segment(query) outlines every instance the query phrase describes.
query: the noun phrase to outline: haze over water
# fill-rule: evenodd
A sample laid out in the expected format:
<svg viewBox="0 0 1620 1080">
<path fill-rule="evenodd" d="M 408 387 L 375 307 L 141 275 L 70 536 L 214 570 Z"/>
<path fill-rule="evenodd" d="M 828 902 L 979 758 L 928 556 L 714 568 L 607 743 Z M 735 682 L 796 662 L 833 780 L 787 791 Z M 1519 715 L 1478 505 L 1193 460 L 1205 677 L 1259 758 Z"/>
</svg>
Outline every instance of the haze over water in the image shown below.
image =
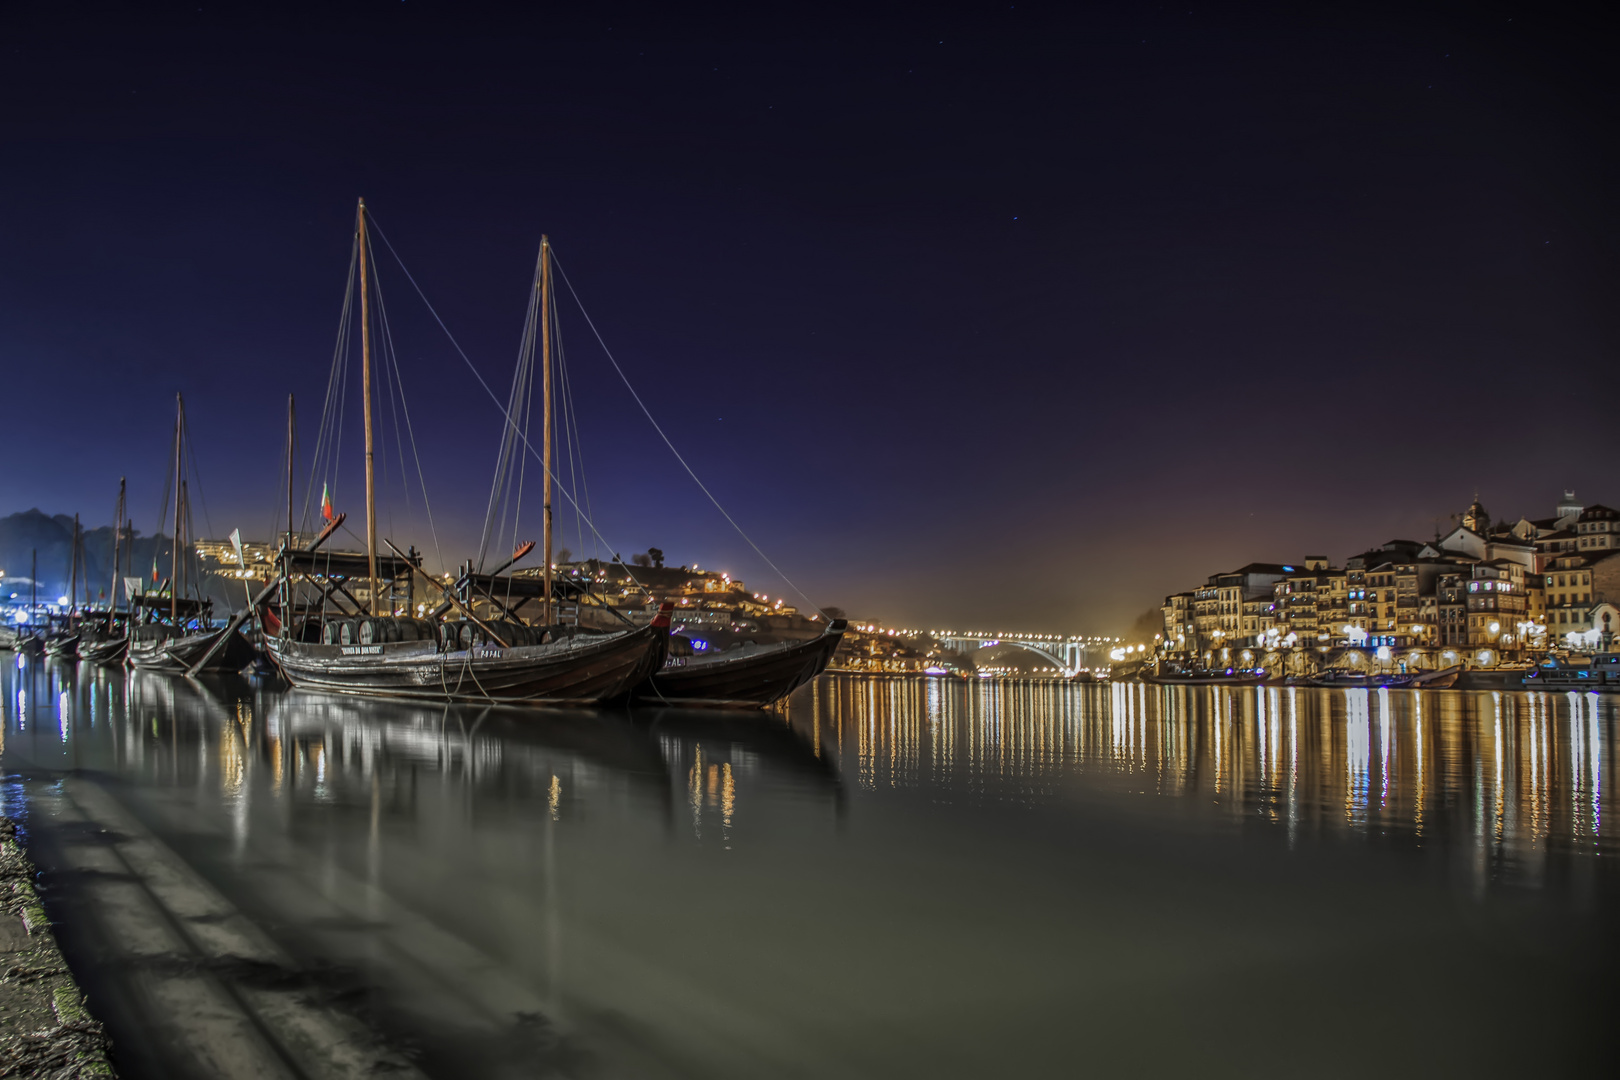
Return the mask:
<svg viewBox="0 0 1620 1080">
<path fill-rule="evenodd" d="M 435 1076 L 989 1076 L 1156 1075 L 1567 1074 L 1603 1062 L 1616 939 L 1615 698 L 1577 695 L 1098 685 L 829 677 L 798 693 L 780 713 L 601 713 L 425 707 L 31 662 L 2 667 L 9 812 L 22 813 L 71 962 L 110 1025 L 127 1076 L 166 1075 L 177 1067 L 144 1028 L 139 968 L 97 924 L 74 852 L 103 834 L 149 831 L 284 949 L 310 996 L 361 1020 Z"/>
</svg>

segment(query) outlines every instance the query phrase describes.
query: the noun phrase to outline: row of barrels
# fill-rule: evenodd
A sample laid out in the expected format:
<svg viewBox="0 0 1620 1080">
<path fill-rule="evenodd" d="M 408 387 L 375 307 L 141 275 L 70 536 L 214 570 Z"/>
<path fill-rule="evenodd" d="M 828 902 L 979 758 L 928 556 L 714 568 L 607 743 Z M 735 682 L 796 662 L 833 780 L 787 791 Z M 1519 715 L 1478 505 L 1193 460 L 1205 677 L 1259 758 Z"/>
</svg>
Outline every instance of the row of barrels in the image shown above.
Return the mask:
<svg viewBox="0 0 1620 1080">
<path fill-rule="evenodd" d="M 326 644 L 347 645 L 370 645 L 401 642 L 436 641 L 442 651 L 455 651 L 495 643 L 481 627 L 469 621 L 443 623 L 406 617 L 376 617 L 327 621 L 322 628 L 321 641 Z M 509 646 L 538 645 L 551 639 L 545 631 L 519 623 L 503 621 L 485 624 Z"/>
</svg>

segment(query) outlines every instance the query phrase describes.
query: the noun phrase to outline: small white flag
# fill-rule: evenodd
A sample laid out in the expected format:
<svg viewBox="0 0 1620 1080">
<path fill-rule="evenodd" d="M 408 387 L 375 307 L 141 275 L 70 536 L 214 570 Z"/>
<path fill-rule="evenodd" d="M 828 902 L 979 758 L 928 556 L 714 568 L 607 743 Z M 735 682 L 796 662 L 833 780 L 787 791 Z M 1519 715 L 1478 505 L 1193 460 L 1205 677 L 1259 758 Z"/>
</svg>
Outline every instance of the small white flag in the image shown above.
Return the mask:
<svg viewBox="0 0 1620 1080">
<path fill-rule="evenodd" d="M 143 581 L 141 577 L 124 577 L 124 583 L 126 594 L 126 601 L 132 601 L 142 595 Z"/>
</svg>

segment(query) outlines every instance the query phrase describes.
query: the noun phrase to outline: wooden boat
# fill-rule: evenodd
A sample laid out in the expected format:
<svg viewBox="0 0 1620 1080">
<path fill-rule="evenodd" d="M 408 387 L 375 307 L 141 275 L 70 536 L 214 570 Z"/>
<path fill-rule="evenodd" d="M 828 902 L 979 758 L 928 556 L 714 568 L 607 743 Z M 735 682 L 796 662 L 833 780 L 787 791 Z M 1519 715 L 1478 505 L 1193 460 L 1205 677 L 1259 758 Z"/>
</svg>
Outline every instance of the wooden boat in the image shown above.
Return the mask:
<svg viewBox="0 0 1620 1080">
<path fill-rule="evenodd" d="M 1144 681 L 1160 685 L 1257 685 L 1263 683 L 1267 676 L 1265 672 L 1257 671 L 1251 672 L 1232 670 L 1215 671 L 1168 672 L 1144 676 Z"/>
<path fill-rule="evenodd" d="M 81 637 L 78 648 L 80 658 L 88 662 L 112 666 L 120 665 L 126 658 L 126 654 L 129 644 L 127 633 L 121 631 L 115 635 L 89 635 Z"/>
<path fill-rule="evenodd" d="M 848 625 L 845 619 L 832 620 L 820 636 L 805 642 L 744 646 L 713 654 L 696 653 L 685 638 L 672 638 L 669 658 L 634 692 L 636 702 L 710 706 L 761 708 L 781 699 L 821 674 L 827 667 Z"/>
<path fill-rule="evenodd" d="M 647 626 L 618 633 L 565 635 L 541 644 L 506 647 L 492 641 L 448 648 L 443 638 L 353 645 L 302 642 L 283 637 L 267 637 L 265 646 L 272 661 L 293 686 L 339 693 L 362 694 L 443 702 L 460 701 L 502 703 L 595 704 L 626 696 L 662 659 L 669 626 L 668 611 L 663 611 Z"/>
<path fill-rule="evenodd" d="M 1465 690 L 1517 690 L 1523 688 L 1525 679 L 1537 668 L 1528 664 L 1511 664 L 1495 668 L 1462 670 L 1454 684 L 1455 688 Z"/>
<path fill-rule="evenodd" d="M 183 397 L 178 394 L 174 441 L 173 482 L 174 505 L 170 579 L 154 593 L 130 597 L 126 651 L 129 663 L 140 670 L 178 674 L 199 671 L 237 671 L 252 659 L 252 649 L 236 626 L 212 627 L 212 600 L 184 595 L 193 568 L 188 567 L 189 525 L 190 520 L 185 450 L 188 436 Z"/>
<path fill-rule="evenodd" d="M 424 619 L 368 616 L 364 611 L 317 613 L 261 616 L 267 656 L 293 687 L 335 692 L 445 702 L 593 704 L 624 697 L 662 662 L 668 637 L 670 605 L 665 605 L 650 624 L 615 633 L 581 633 L 570 627 L 537 628 L 468 618 L 443 623 Z M 279 577 L 256 600 L 262 604 L 272 588 L 289 596 L 301 585 L 313 585 L 329 603 L 337 595 L 347 595 L 347 582 L 366 579 L 374 569 L 384 591 L 395 592 L 397 583 L 422 575 L 419 556 L 398 552 L 371 559 L 364 553 L 319 551 L 331 527 L 305 549 L 278 554 Z M 299 610 L 289 602 L 279 608 L 288 614 Z"/>
<path fill-rule="evenodd" d="M 1362 688 L 1393 689 L 1410 687 L 1417 676 L 1413 674 L 1397 673 L 1373 673 L 1339 669 L 1330 669 L 1306 680 L 1309 686 L 1329 688 Z"/>
<path fill-rule="evenodd" d="M 43 654 L 44 638 L 41 629 L 32 623 L 41 613 L 37 598 L 37 548 L 31 555 L 29 618 L 31 622 L 0 628 L 0 648 L 6 648 L 22 656 L 39 656 Z"/>
<path fill-rule="evenodd" d="M 45 638 L 41 633 L 29 628 L 16 628 L 13 632 L 8 648 L 19 655 L 37 657 L 44 655 Z"/>
<path fill-rule="evenodd" d="M 61 659 L 77 659 L 79 655 L 78 650 L 81 635 L 77 632 L 63 632 L 53 633 L 44 639 L 43 654 L 49 657 Z"/>
<path fill-rule="evenodd" d="M 107 610 L 104 614 L 82 625 L 78 649 L 80 658 L 88 662 L 117 667 L 125 662 L 129 643 L 128 633 L 134 609 L 133 598 L 129 598 L 129 605 L 123 613 L 118 612 L 117 598 L 122 568 L 130 557 L 129 548 L 123 542 L 126 536 L 133 537 L 133 524 L 126 519 L 126 479 L 121 478 L 113 519 L 114 537 L 111 585 Z"/>
<path fill-rule="evenodd" d="M 513 703 L 593 704 L 625 697 L 664 662 L 670 623 L 667 603 L 648 624 L 611 632 L 594 632 L 555 624 L 552 572 L 552 488 L 551 270 L 548 239 L 543 238 L 518 381 L 527 380 L 534 336 L 539 332 L 544 369 L 543 515 L 545 558 L 539 622 L 536 626 L 478 619 L 471 604 L 422 571 L 421 558 L 385 540 L 393 556 L 379 551 L 376 526 L 371 379 L 372 360 L 369 294 L 370 259 L 366 209 L 362 199 L 358 207 L 356 247 L 359 286 L 365 446 L 366 552 L 350 553 L 319 550 L 343 518 L 338 514 L 306 549 L 293 549 L 292 497 L 288 497 L 288 540 L 278 555 L 278 575 L 248 607 L 253 611 L 279 591 L 275 614 L 261 617 L 266 654 L 292 686 L 333 692 L 431 700 Z M 406 614 L 416 610 L 414 587 L 417 577 L 444 594 L 440 614 L 456 609 L 461 620 L 443 623 L 395 615 L 401 596 Z M 503 447 L 510 447 L 518 423 L 509 413 Z M 529 543 L 506 566 L 534 547 Z M 245 611 L 226 629 L 235 631 Z"/>
<path fill-rule="evenodd" d="M 75 514 L 70 549 L 70 568 L 68 588 L 69 608 L 65 615 L 44 638 L 43 652 L 46 656 L 58 659 L 77 659 L 79 612 L 77 602 L 81 547 L 81 530 L 78 514 Z"/>
<path fill-rule="evenodd" d="M 1461 665 L 1453 665 L 1447 668 L 1417 673 L 1414 678 L 1411 685 L 1415 688 L 1439 690 L 1453 688 L 1457 682 L 1462 670 Z"/>
<path fill-rule="evenodd" d="M 129 662 L 137 669 L 175 674 L 194 673 L 193 669 L 209 672 L 237 672 L 253 660 L 253 648 L 236 627 L 185 631 L 165 624 L 156 623 L 137 627 L 132 631 L 126 644 Z"/>
</svg>

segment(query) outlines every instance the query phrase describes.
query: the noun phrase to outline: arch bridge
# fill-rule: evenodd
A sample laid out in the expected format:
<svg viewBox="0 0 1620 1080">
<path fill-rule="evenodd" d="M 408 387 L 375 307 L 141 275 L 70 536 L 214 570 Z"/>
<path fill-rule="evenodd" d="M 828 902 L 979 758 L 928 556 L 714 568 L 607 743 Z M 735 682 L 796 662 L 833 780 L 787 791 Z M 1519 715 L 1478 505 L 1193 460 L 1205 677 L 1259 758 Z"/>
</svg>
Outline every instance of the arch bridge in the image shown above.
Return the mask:
<svg viewBox="0 0 1620 1080">
<path fill-rule="evenodd" d="M 1003 645 L 1015 646 L 1045 658 L 1071 676 L 1083 670 L 1092 670 L 1110 665 L 1109 651 L 1118 647 L 1121 639 L 1098 636 L 1031 634 L 945 630 L 933 630 L 926 633 L 948 648 L 967 653 Z"/>
</svg>

